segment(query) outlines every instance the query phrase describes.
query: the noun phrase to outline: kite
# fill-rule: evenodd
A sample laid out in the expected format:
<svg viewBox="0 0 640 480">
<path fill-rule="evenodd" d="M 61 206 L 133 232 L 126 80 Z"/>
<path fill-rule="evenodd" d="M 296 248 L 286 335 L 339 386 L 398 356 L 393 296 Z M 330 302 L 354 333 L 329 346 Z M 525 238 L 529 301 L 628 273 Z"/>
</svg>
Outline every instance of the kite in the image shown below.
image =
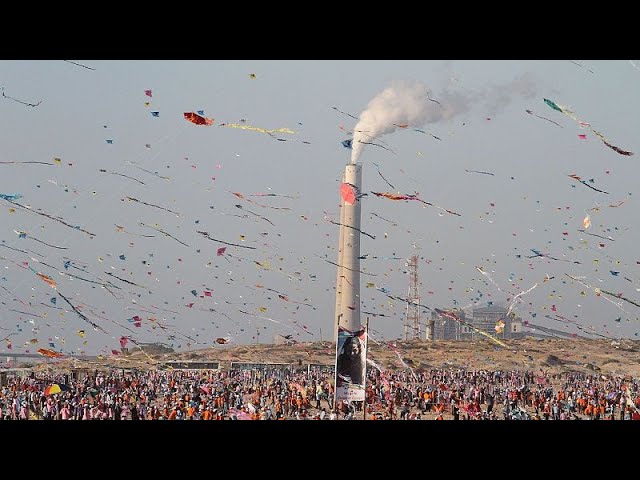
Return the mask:
<svg viewBox="0 0 640 480">
<path fill-rule="evenodd" d="M 608 236 L 606 237 L 599 235 L 587 232 L 586 230 L 579 229 L 578 230 L 579 232 L 596 237 L 601 238 L 606 240 L 615 241 L 612 237 Z M 585 226 L 585 229 L 589 227 L 587 227 Z M 586 220 L 588 217 L 584 219 Z M 590 226 L 590 222 L 589 220 L 589 224 Z"/>
<path fill-rule="evenodd" d="M 162 179 L 169 181 L 170 179 L 169 177 L 165 177 L 160 175 L 156 172 L 153 172 L 145 169 L 136 165 L 135 162 L 127 161 L 128 164 L 133 166 L 145 172 L 156 176 Z"/>
<path fill-rule="evenodd" d="M 227 247 L 221 247 L 217 249 L 217 256 L 223 256 L 225 251 Z"/>
<path fill-rule="evenodd" d="M 465 172 L 470 173 L 484 174 L 485 175 L 495 176 L 495 174 L 490 172 L 481 171 L 471 170 L 465 169 Z"/>
<path fill-rule="evenodd" d="M 577 62 L 570 60 L 569 61 L 569 62 L 578 66 L 585 70 L 586 70 L 591 73 L 594 74 L 594 72 L 583 65 Z"/>
<path fill-rule="evenodd" d="M 611 144 L 608 141 L 604 140 L 601 136 L 601 140 L 602 139 L 604 144 L 618 153 L 622 155 L 629 156 L 633 155 L 633 152 L 627 151 L 624 150 L 618 147 Z M 595 130 L 594 133 L 596 133 Z"/>
<path fill-rule="evenodd" d="M 80 63 L 74 62 L 70 60 L 63 60 L 66 62 L 79 67 L 85 68 L 88 70 L 95 70 L 95 68 L 91 67 L 89 67 Z"/>
<path fill-rule="evenodd" d="M 185 246 L 189 247 L 190 246 L 170 234 L 158 228 L 149 225 L 143 224 L 145 223 L 140 222 L 140 225 L 146 227 L 151 228 L 175 240 L 179 243 Z"/>
<path fill-rule="evenodd" d="M 250 73 L 249 75 L 250 79 L 255 79 L 257 78 L 255 73 Z"/>
<path fill-rule="evenodd" d="M 588 288 L 594 291 L 597 296 L 601 296 L 602 293 L 606 293 L 620 299 L 628 301 L 633 304 L 634 303 L 627 299 L 612 293 L 599 289 L 601 288 L 594 287 L 582 281 L 578 278 L 565 273 L 565 277 L 566 276 Z M 610 298 L 606 297 L 601 297 L 603 298 L 615 306 L 619 309 L 626 313 L 626 312 L 622 307 L 620 301 L 620 304 L 613 302 Z M 640 307 L 640 305 L 636 305 Z"/>
<path fill-rule="evenodd" d="M 133 177 L 127 176 L 127 175 L 116 172 L 112 172 L 105 169 L 100 169 L 98 170 L 102 173 L 107 173 L 109 174 L 121 176 L 135 181 L 139 183 L 140 184 L 145 185 L 145 183 L 144 182 Z"/>
<path fill-rule="evenodd" d="M 429 132 L 419 129 L 414 129 L 416 128 L 412 129 L 417 132 L 429 135 L 438 140 L 441 141 L 441 138 L 438 137 Z"/>
<path fill-rule="evenodd" d="M 59 358 L 65 356 L 62 353 L 47 349 L 41 348 L 37 350 L 37 353 L 50 358 Z"/>
<path fill-rule="evenodd" d="M 396 154 L 393 150 L 383 145 L 371 142 L 364 142 L 359 140 L 358 143 L 364 144 L 367 145 L 371 145 L 376 146 L 391 152 L 391 153 Z"/>
<path fill-rule="evenodd" d="M 1 88 L 2 92 L 2 97 L 16 102 L 30 107 L 35 107 L 39 106 L 42 102 L 42 100 L 41 100 L 34 104 L 35 103 L 29 103 L 12 97 L 8 96 L 4 93 L 4 87 Z"/>
<path fill-rule="evenodd" d="M 49 244 L 43 241 L 32 236 L 27 236 L 29 235 L 25 232 L 19 231 L 14 230 L 15 233 L 18 234 L 19 238 L 28 238 L 50 247 L 62 250 L 66 250 L 69 248 L 67 247 L 58 246 L 50 244 Z"/>
<path fill-rule="evenodd" d="M 104 273 L 117 279 L 126 283 L 142 288 L 147 288 L 143 286 L 122 278 L 112 273 L 108 272 L 104 272 Z"/>
<path fill-rule="evenodd" d="M 397 226 L 397 223 L 387 219 L 383 217 L 382 217 L 374 212 L 371 212 L 371 215 L 375 216 L 381 219 L 382 220 L 392 224 L 393 226 Z"/>
<path fill-rule="evenodd" d="M 256 249 L 256 247 L 249 246 L 236 244 L 231 243 L 216 239 L 210 236 L 208 232 L 201 231 L 197 231 L 197 233 L 198 233 L 212 241 L 222 243 L 227 245 L 250 249 Z"/>
<path fill-rule="evenodd" d="M 395 187 L 384 177 L 380 171 L 379 166 L 379 165 L 375 163 L 372 165 L 376 166 L 379 175 L 390 187 L 395 189 Z"/>
<path fill-rule="evenodd" d="M 585 230 L 588 229 L 591 225 L 591 220 L 589 215 L 587 215 L 583 220 L 583 227 Z"/>
<path fill-rule="evenodd" d="M 340 110 L 336 107 L 335 106 L 331 108 L 342 114 L 350 117 L 356 120 L 359 120 L 359 118 L 351 114 L 344 112 Z"/>
<path fill-rule="evenodd" d="M 92 237 L 96 235 L 85 230 L 78 226 L 74 226 L 67 223 L 63 220 L 45 213 L 36 211 L 31 208 L 10 200 L 6 200 L 10 203 L 33 213 L 46 217 L 50 219 L 58 222 L 73 229 L 78 230 Z"/>
<path fill-rule="evenodd" d="M 273 226 L 275 226 L 275 224 L 267 218 L 258 214 L 247 209 L 246 210 L 247 212 L 264 220 L 271 224 Z M 236 208 L 243 209 L 244 209 L 242 205 L 238 204 L 235 204 Z"/>
<path fill-rule="evenodd" d="M 246 200 L 246 201 L 265 208 L 269 208 L 279 210 L 292 210 L 288 207 L 276 207 L 268 205 L 261 204 L 254 201 L 245 197 L 244 195 L 238 192 L 228 192 L 231 193 L 241 199 Z"/>
<path fill-rule="evenodd" d="M 427 94 L 427 98 L 431 101 L 440 105 L 443 105 L 438 101 L 436 100 L 431 98 L 430 93 L 428 90 L 426 93 Z"/>
<path fill-rule="evenodd" d="M 563 128 L 563 126 L 552 120 L 545 117 L 544 117 L 537 115 L 532 111 L 528 109 L 527 108 L 526 113 L 527 113 L 541 119 L 545 120 L 554 124 L 560 127 L 561 128 Z"/>
<path fill-rule="evenodd" d="M 256 132 L 265 133 L 271 135 L 274 133 L 282 133 L 295 134 L 295 132 L 285 127 L 277 129 L 268 130 L 263 128 L 257 127 L 241 124 L 227 124 L 223 123 L 218 125 L 231 128 L 237 128 L 245 130 L 258 131 Z"/>
<path fill-rule="evenodd" d="M 343 265 L 340 265 L 324 258 L 320 257 L 316 255 L 319 259 L 320 258 L 328 263 L 329 263 L 340 268 L 344 268 L 345 269 L 353 272 L 357 272 L 365 275 L 376 276 L 378 275 L 376 274 L 368 273 L 363 271 L 349 268 Z"/>
<path fill-rule="evenodd" d="M 596 188 L 588 184 L 587 181 L 582 180 L 579 176 L 575 174 L 567 175 L 579 182 L 591 189 L 598 192 L 606 194 L 610 193 Z M 588 181 L 592 183 L 595 181 L 592 179 Z"/>
<path fill-rule="evenodd" d="M 614 297 L 625 301 L 635 306 L 640 307 L 640 304 L 637 303 L 629 299 L 622 296 L 622 294 L 616 294 L 612 292 L 607 291 L 603 289 L 600 289 L 601 292 Z"/>
<path fill-rule="evenodd" d="M 221 337 L 214 340 L 219 344 L 225 344 L 229 342 L 229 339 L 221 338 Z"/>
<path fill-rule="evenodd" d="M 118 232 L 121 232 L 136 236 L 147 238 L 155 238 L 155 236 L 153 235 L 149 235 L 133 233 L 126 230 L 125 231 L 125 227 L 115 224 L 114 224 L 116 227 Z"/>
<path fill-rule="evenodd" d="M 251 194 L 248 196 L 265 197 L 263 196 L 276 197 L 282 197 L 291 199 L 295 199 L 300 198 L 298 194 L 298 196 L 292 196 L 280 194 L 270 193 L 257 193 L 255 194 Z"/>
<path fill-rule="evenodd" d="M 180 214 L 169 209 L 153 204 L 148 203 L 137 199 L 136 198 L 127 196 L 126 199 L 152 207 L 160 209 L 176 215 L 176 216 L 180 216 Z"/>
<path fill-rule="evenodd" d="M 54 164 L 46 162 L 36 161 L 1 161 L 0 164 L 37 164 L 48 165 L 53 166 Z"/>
<path fill-rule="evenodd" d="M 547 254 L 544 254 L 535 249 L 529 249 L 535 254 L 531 256 L 527 256 L 526 258 L 535 258 L 540 257 L 547 258 L 552 260 L 569 262 L 570 263 L 581 264 L 581 262 L 577 261 L 573 261 L 564 259 L 560 259 L 556 257 L 553 257 Z"/>
<path fill-rule="evenodd" d="M 329 220 L 329 222 L 335 225 L 341 226 L 345 227 L 350 228 L 359 232 L 362 234 L 367 236 L 373 239 L 377 238 L 376 237 L 363 231 L 360 229 L 352 226 Z"/>
<path fill-rule="evenodd" d="M 37 275 L 46 283 L 54 289 L 57 289 L 57 283 L 50 277 L 41 273 L 36 272 Z"/>
<path fill-rule="evenodd" d="M 152 97 L 152 90 L 144 90 L 144 94 L 149 97 Z"/>
<path fill-rule="evenodd" d="M 494 327 L 495 330 L 497 334 L 499 334 L 503 332 L 505 325 L 505 324 L 502 320 L 498 320 L 498 321 Z"/>
<path fill-rule="evenodd" d="M 581 127 L 588 127 L 596 136 L 602 140 L 604 144 L 618 153 L 622 155 L 629 156 L 633 155 L 634 152 L 626 151 L 616 146 L 611 144 L 601 133 L 593 129 L 590 124 L 586 122 L 580 121 L 574 113 L 566 107 L 558 105 L 552 101 L 545 98 L 544 101 L 547 105 L 556 110 L 566 115 L 570 118 L 577 122 Z"/>
<path fill-rule="evenodd" d="M 160 116 L 160 112 L 158 111 L 153 111 L 151 112 L 150 112 L 153 117 L 158 117 Z"/>
<path fill-rule="evenodd" d="M 209 126 L 213 125 L 214 119 L 209 118 L 197 113 L 191 112 L 185 112 L 183 115 L 186 120 L 196 125 L 200 125 Z"/>
<path fill-rule="evenodd" d="M 433 206 L 439 209 L 443 210 L 452 215 L 461 216 L 461 214 L 445 208 L 441 207 L 430 202 L 427 202 L 421 199 L 415 194 L 411 195 L 399 194 L 394 194 L 387 192 L 370 192 L 379 197 L 383 197 L 387 198 L 391 200 L 403 200 L 407 201 L 411 200 L 415 200 L 429 206 Z"/>
<path fill-rule="evenodd" d="M 23 195 L 19 194 L 0 194 L 0 198 L 12 202 L 19 199 L 23 197 Z"/>
<path fill-rule="evenodd" d="M 64 60 L 65 62 L 81 67 L 86 69 L 95 71 L 96 69 L 92 67 L 87 66 L 79 63 L 68 60 Z"/>
<path fill-rule="evenodd" d="M 341 196 L 345 203 L 352 205 L 356 202 L 356 197 L 355 188 L 351 184 L 345 183 L 341 183 L 340 190 Z"/>
<path fill-rule="evenodd" d="M 352 139 L 348 139 L 341 142 L 342 146 L 348 149 L 352 149 Z"/>
</svg>

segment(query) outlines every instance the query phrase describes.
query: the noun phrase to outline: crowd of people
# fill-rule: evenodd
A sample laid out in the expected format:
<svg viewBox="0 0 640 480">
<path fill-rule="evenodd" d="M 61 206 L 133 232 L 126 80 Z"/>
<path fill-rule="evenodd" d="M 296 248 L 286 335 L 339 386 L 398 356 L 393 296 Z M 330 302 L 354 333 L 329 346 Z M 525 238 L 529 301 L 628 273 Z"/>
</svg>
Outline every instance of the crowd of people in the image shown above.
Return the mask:
<svg viewBox="0 0 640 480">
<path fill-rule="evenodd" d="M 543 372 L 446 369 L 386 371 L 371 369 L 366 375 L 366 410 L 361 402 L 334 402 L 334 373 L 329 369 L 265 368 L 246 370 L 94 370 L 82 375 L 63 373 L 31 373 L 24 375 L 6 375 L 0 388 L 0 420 L 331 420 L 356 419 L 379 420 L 495 420 L 536 419 L 546 420 L 605 419 L 625 420 L 640 419 L 640 382 L 637 378 L 573 372 L 554 374 Z"/>
</svg>

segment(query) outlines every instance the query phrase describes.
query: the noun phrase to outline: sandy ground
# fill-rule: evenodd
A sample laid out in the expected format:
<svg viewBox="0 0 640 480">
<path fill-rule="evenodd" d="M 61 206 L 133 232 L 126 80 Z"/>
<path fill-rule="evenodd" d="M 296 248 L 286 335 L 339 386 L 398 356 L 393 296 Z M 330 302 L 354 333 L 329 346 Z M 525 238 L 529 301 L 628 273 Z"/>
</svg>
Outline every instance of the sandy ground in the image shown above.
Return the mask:
<svg viewBox="0 0 640 480">
<path fill-rule="evenodd" d="M 501 347 L 488 340 L 476 341 L 394 341 L 390 344 L 369 344 L 368 358 L 384 369 L 404 368 L 397 352 L 404 363 L 415 370 L 422 369 L 457 367 L 468 369 L 507 370 L 543 370 L 550 373 L 573 371 L 640 377 L 640 341 L 623 340 L 543 339 L 526 339 L 506 341 L 509 348 Z M 138 350 L 128 355 L 110 356 L 95 362 L 63 360 L 48 363 L 48 368 L 65 368 L 72 364 L 93 368 L 107 366 L 122 368 L 149 368 L 168 360 L 218 361 L 223 368 L 228 368 L 231 362 L 272 363 L 288 363 L 296 365 L 318 364 L 331 365 L 335 362 L 335 344 L 330 341 L 289 345 L 256 344 L 248 345 L 218 345 L 207 349 L 161 355 L 148 355 Z"/>
</svg>

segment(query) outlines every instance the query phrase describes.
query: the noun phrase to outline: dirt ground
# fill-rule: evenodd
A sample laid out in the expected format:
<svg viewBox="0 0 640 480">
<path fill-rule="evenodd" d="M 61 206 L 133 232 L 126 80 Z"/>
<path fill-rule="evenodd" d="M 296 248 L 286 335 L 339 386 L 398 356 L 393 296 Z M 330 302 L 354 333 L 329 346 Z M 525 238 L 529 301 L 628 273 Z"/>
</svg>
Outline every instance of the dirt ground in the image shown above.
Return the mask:
<svg viewBox="0 0 640 480">
<path fill-rule="evenodd" d="M 507 341 L 508 348 L 501 347 L 488 340 L 474 341 L 397 341 L 381 343 L 369 343 L 368 358 L 384 369 L 404 369 L 402 362 L 411 369 L 453 368 L 499 370 L 543 370 L 550 373 L 576 371 L 640 377 L 640 341 L 625 340 L 543 339 L 527 338 Z M 229 368 L 231 362 L 268 363 L 287 363 L 297 365 L 317 364 L 332 365 L 335 360 L 335 342 L 316 342 L 287 345 L 260 344 L 242 345 L 219 345 L 206 349 L 160 355 L 151 355 L 138 350 L 126 355 L 109 356 L 93 362 L 82 362 L 78 360 L 63 360 L 48 364 L 48 368 L 63 368 L 70 365 L 90 367 L 149 368 L 170 360 L 213 361 L 219 362 L 222 368 Z"/>
</svg>

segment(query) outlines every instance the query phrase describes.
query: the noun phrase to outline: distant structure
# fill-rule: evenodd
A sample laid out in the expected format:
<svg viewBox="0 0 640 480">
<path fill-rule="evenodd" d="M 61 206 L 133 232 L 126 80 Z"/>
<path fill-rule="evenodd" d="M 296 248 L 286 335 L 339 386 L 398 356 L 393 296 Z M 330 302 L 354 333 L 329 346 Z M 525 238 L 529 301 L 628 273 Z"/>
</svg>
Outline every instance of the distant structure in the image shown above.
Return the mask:
<svg viewBox="0 0 640 480">
<path fill-rule="evenodd" d="M 407 264 L 409 275 L 409 285 L 407 302 L 404 329 L 404 340 L 417 339 L 421 339 L 420 304 L 420 300 L 418 274 L 418 255 L 412 255 Z"/>
<path fill-rule="evenodd" d="M 290 335 L 284 335 L 276 334 L 274 337 L 274 342 L 273 340 L 274 345 L 293 345 L 294 341 L 290 338 L 292 336 Z"/>
<path fill-rule="evenodd" d="M 454 311 L 460 320 L 471 325 L 475 328 L 483 331 L 495 337 L 502 339 L 510 339 L 523 338 L 525 335 L 522 328 L 523 323 L 521 318 L 517 317 L 513 312 L 507 315 L 508 309 L 502 306 L 489 304 L 484 307 L 474 308 L 470 317 L 462 310 L 456 309 Z M 472 328 L 457 321 L 440 315 L 433 311 L 431 318 L 433 325 L 433 340 L 475 340 L 484 337 Z M 496 330 L 496 326 L 500 321 L 505 325 L 500 333 Z"/>
<path fill-rule="evenodd" d="M 162 343 L 152 343 L 138 342 L 135 348 L 121 348 L 123 354 L 129 354 L 141 349 L 146 353 L 152 355 L 159 355 L 169 353 L 174 353 L 173 349 Z"/>
</svg>

